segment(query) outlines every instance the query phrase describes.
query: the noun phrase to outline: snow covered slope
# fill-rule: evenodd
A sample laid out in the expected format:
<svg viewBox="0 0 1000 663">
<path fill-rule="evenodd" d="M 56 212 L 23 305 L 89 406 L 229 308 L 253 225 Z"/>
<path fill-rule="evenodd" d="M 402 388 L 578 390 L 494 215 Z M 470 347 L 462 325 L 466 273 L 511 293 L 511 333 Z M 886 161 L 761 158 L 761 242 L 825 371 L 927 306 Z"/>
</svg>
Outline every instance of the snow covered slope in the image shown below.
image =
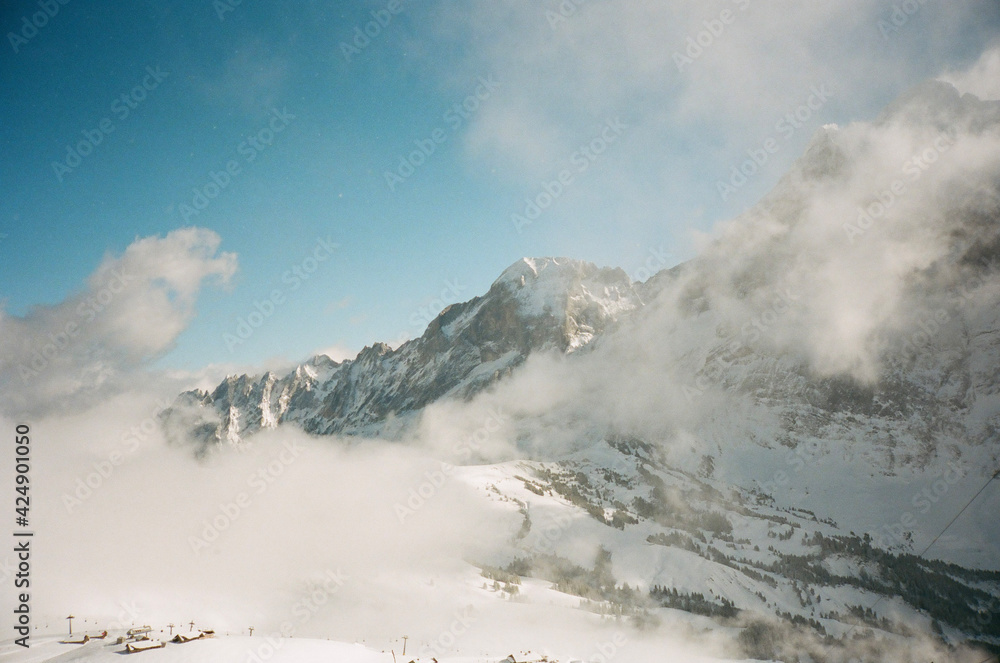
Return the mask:
<svg viewBox="0 0 1000 663">
<path fill-rule="evenodd" d="M 141 661 L 157 663 L 262 663 L 266 661 L 304 663 L 335 661 L 341 663 L 506 663 L 511 657 L 517 663 L 581 663 L 585 661 L 621 659 L 638 663 L 671 662 L 718 663 L 725 660 L 734 663 L 747 660 L 706 654 L 706 644 L 686 643 L 679 637 L 625 635 L 622 629 L 603 622 L 599 617 L 575 609 L 576 599 L 548 589 L 544 584 L 526 582 L 525 591 L 530 599 L 508 605 L 516 611 L 535 612 L 537 629 L 509 629 L 510 625 L 501 623 L 485 624 L 470 620 L 457 635 L 461 646 L 454 647 L 456 637 L 451 638 L 448 653 L 439 652 L 440 644 L 419 636 L 407 638 L 407 654 L 402 655 L 403 639 L 399 638 L 379 649 L 359 643 L 350 643 L 327 639 L 289 637 L 257 631 L 253 636 L 226 634 L 182 644 L 167 642 L 165 647 L 129 654 Z M 126 646 L 115 642 L 124 630 L 113 630 L 105 640 L 92 640 L 85 644 L 62 644 L 63 637 L 50 635 L 32 636 L 30 648 L 24 649 L 9 641 L 0 643 L 0 661 L 7 663 L 44 663 L 50 661 L 78 661 L 84 663 L 108 663 L 120 661 Z M 555 645 L 540 650 L 526 648 L 523 643 L 546 639 Z M 497 603 L 499 599 L 483 589 L 483 601 Z M 565 613 L 576 613 L 575 624 L 565 624 Z M 699 627 L 697 618 L 690 621 L 689 628 Z M 545 620 L 556 618 L 557 623 L 546 625 Z M 166 628 L 153 627 L 166 635 Z"/>
<path fill-rule="evenodd" d="M 801 507 L 784 507 L 762 490 L 747 490 L 671 467 L 656 446 L 634 439 L 614 438 L 555 462 L 517 461 L 498 465 L 463 468 L 459 476 L 503 509 L 519 512 L 524 522 L 496 579 L 516 583 L 518 576 L 542 577 L 556 583 L 556 588 L 583 596 L 592 611 L 656 623 L 663 618 L 661 608 L 675 608 L 723 619 L 772 617 L 838 638 L 860 630 L 907 636 L 917 632 L 945 632 L 953 642 L 976 638 L 1000 647 L 1000 617 L 994 608 L 1000 596 L 1000 571 L 977 571 L 904 553 L 896 554 L 881 550 L 870 536 L 858 536 L 830 518 Z"/>
</svg>

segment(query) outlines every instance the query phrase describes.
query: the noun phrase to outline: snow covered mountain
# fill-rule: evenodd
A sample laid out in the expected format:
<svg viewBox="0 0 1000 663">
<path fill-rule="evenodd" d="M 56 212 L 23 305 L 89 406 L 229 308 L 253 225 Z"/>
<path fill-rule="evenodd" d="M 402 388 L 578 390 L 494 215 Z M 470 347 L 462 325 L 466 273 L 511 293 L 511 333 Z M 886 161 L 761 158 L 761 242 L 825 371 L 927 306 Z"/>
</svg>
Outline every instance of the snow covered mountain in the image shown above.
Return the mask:
<svg viewBox="0 0 1000 663">
<path fill-rule="evenodd" d="M 741 489 L 713 479 L 710 463 L 697 475 L 672 467 L 656 445 L 619 436 L 555 462 L 519 461 L 496 465 L 461 468 L 457 475 L 503 509 L 519 512 L 523 522 L 504 564 L 484 568 L 484 576 L 495 581 L 495 590 L 516 594 L 523 577 L 545 578 L 561 591 L 582 596 L 585 609 L 649 627 L 671 618 L 673 609 L 710 617 L 762 634 L 764 642 L 741 640 L 746 656 L 786 660 L 807 652 L 817 660 L 846 660 L 852 658 L 850 639 L 912 642 L 917 633 L 937 633 L 953 644 L 974 640 L 987 647 L 1000 645 L 1000 614 L 995 609 L 1000 593 L 1000 572 L 970 569 L 908 553 L 888 552 L 868 534 L 858 535 L 837 522 L 804 507 L 784 506 L 763 489 Z M 849 475 L 848 463 L 826 463 L 824 467 Z"/>
<path fill-rule="evenodd" d="M 503 272 L 485 295 L 447 308 L 415 339 L 394 350 L 380 342 L 364 349 L 355 359 L 339 363 L 318 355 L 286 375 L 230 376 L 211 393 L 186 392 L 163 419 L 175 437 L 192 432 L 200 444 L 239 443 L 257 430 L 291 422 L 314 434 L 395 435 L 430 404 L 449 399 L 468 400 L 522 365 L 529 356 L 553 352 L 575 354 L 603 336 L 613 336 L 599 352 L 609 361 L 626 366 L 636 361 L 637 348 L 661 364 L 673 385 L 683 385 L 683 401 L 722 390 L 785 420 L 777 437 L 785 442 L 806 430 L 839 439 L 851 438 L 853 422 L 860 416 L 876 431 L 902 429 L 907 439 L 888 448 L 876 441 L 885 471 L 926 458 L 958 439 L 981 446 L 1000 430 L 1000 397 L 995 368 L 1000 360 L 996 273 L 1000 261 L 998 155 L 990 150 L 1000 130 L 1000 104 L 960 95 L 947 83 L 929 82 L 902 96 L 873 123 L 820 129 L 802 158 L 760 204 L 724 227 L 699 256 L 644 283 L 632 283 L 623 271 L 566 259 L 522 259 Z M 926 420 L 934 419 L 936 434 L 927 431 Z"/>
<path fill-rule="evenodd" d="M 459 466 L 454 475 L 523 521 L 507 549 L 482 570 L 496 591 L 513 597 L 526 577 L 544 578 L 598 612 L 652 622 L 674 608 L 743 625 L 747 655 L 775 656 L 820 649 L 839 637 L 845 660 L 856 653 L 848 636 L 878 633 L 879 647 L 926 632 L 944 643 L 974 642 L 1000 649 L 999 533 L 992 514 L 1000 496 L 988 490 L 967 513 L 962 506 L 1000 467 L 1000 103 L 961 95 L 947 83 L 929 82 L 900 97 L 875 122 L 823 127 L 787 175 L 756 207 L 722 227 L 696 258 L 635 284 L 622 271 L 566 259 L 522 259 L 506 270 L 485 295 L 445 309 L 418 338 L 395 350 L 378 343 L 343 364 L 317 356 L 286 375 L 230 376 L 212 392 L 187 392 L 160 418 L 172 439 L 192 441 L 201 454 L 221 445 L 243 446 L 255 432 L 291 424 L 313 434 L 383 437 L 420 443 Z M 456 458 L 445 438 L 478 439 L 479 414 L 491 409 L 505 414 L 489 433 L 496 445 Z M 437 425 L 462 407 L 474 424 Z"/>
<path fill-rule="evenodd" d="M 237 445 L 252 432 L 290 421 L 315 434 L 390 434 L 429 403 L 446 398 L 469 398 L 518 367 L 531 353 L 552 351 L 570 353 L 581 350 L 624 315 L 642 305 L 640 293 L 622 269 L 599 268 L 589 263 L 561 258 L 523 259 L 505 270 L 484 296 L 447 307 L 428 327 L 421 337 L 407 342 L 395 350 L 381 342 L 365 348 L 352 360 L 338 363 L 320 354 L 286 375 L 230 376 L 211 393 L 187 392 L 162 416 L 166 429 L 176 435 L 191 433 L 203 446 L 221 442 Z"/>
</svg>

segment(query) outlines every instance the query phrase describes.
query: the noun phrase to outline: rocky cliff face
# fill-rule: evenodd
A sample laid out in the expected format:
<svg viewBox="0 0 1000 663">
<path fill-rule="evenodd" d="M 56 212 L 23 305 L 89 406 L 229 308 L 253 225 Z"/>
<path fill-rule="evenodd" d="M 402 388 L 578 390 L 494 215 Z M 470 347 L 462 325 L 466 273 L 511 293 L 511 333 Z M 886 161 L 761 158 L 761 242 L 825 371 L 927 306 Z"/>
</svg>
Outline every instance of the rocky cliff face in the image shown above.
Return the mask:
<svg viewBox="0 0 1000 663">
<path fill-rule="evenodd" d="M 582 261 L 548 258 L 522 259 L 503 272 L 485 295 L 446 308 L 419 337 L 394 350 L 382 342 L 366 348 L 353 360 L 337 363 L 325 356 L 314 357 L 286 375 L 230 376 L 211 393 L 194 391 L 183 394 L 161 417 L 170 436 L 191 436 L 203 450 L 217 443 L 237 445 L 255 431 L 291 421 L 313 434 L 391 434 L 426 405 L 443 398 L 468 398 L 486 388 L 521 364 L 533 352 L 573 353 L 585 348 L 621 318 L 642 305 L 641 296 L 622 269 L 603 269 Z"/>
</svg>

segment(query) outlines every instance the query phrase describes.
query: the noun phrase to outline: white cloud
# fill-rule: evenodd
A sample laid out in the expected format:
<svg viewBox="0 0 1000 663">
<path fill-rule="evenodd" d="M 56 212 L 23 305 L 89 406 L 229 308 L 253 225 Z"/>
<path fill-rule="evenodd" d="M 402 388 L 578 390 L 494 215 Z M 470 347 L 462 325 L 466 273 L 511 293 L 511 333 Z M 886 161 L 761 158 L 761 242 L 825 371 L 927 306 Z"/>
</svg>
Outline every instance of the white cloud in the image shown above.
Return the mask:
<svg viewBox="0 0 1000 663">
<path fill-rule="evenodd" d="M 162 625 L 182 614 L 221 631 L 255 625 L 262 633 L 275 632 L 283 620 L 295 623 L 301 636 L 340 637 L 347 640 L 398 635 L 402 624 L 416 633 L 436 634 L 462 600 L 451 595 L 451 581 L 438 592 L 428 582 L 457 575 L 475 577 L 474 570 L 461 561 L 501 547 L 521 520 L 515 510 L 498 513 L 461 480 L 442 474 L 442 464 L 405 447 L 372 440 L 356 447 L 332 438 L 314 439 L 291 427 L 260 433 L 246 451 L 225 450 L 197 463 L 187 447 L 170 447 L 154 422 L 165 404 L 139 389 L 104 400 L 84 413 L 54 413 L 31 421 L 33 438 L 47 441 L 34 452 L 33 463 L 45 469 L 45 480 L 34 487 L 33 525 L 57 542 L 39 551 L 38 598 L 33 613 L 41 622 L 63 616 L 66 606 L 93 619 L 114 616 L 121 601 L 138 609 L 135 619 Z M 302 625 L 292 610 L 310 592 L 309 580 L 323 577 L 328 570 L 344 579 L 322 611 Z M 400 509 L 414 503 L 412 493 L 429 481 L 428 476 L 437 478 L 434 494 L 402 516 Z M 411 610 L 415 595 L 421 597 L 420 615 Z M 0 422 L 10 431 L 14 424 L 0 415 Z M 113 530 L 117 545 L 109 546 L 107 537 Z"/>
<path fill-rule="evenodd" d="M 873 116 L 889 99 L 960 59 L 955 44 L 984 44 L 998 17 L 992 2 L 959 0 L 944 7 L 925 2 L 898 30 L 883 36 L 879 21 L 891 21 L 896 3 L 891 0 L 853 0 L 835 3 L 770 2 L 734 0 L 694 3 L 684 0 L 589 0 L 583 3 L 522 1 L 478 4 L 458 11 L 447 8 L 431 15 L 441 42 L 463 44 L 461 61 L 443 57 L 448 67 L 438 73 L 445 87 L 458 97 L 476 76 L 493 74 L 503 87 L 472 118 L 462 140 L 480 170 L 494 169 L 528 194 L 568 165 L 571 156 L 609 118 L 620 116 L 630 124 L 624 139 L 599 158 L 585 184 L 575 185 L 546 220 L 531 232 L 601 232 L 601 223 L 629 224 L 629 231 L 682 244 L 691 209 L 708 203 L 711 219 L 743 210 L 776 181 L 821 124 Z M 833 98 L 783 146 L 747 191 L 724 202 L 715 196 L 715 184 L 745 152 L 775 135 L 775 123 L 805 102 L 813 87 L 823 85 L 833 92 Z M 715 28 L 724 9 L 732 20 L 717 37 L 709 34 L 700 56 L 679 69 L 674 55 L 686 56 L 688 40 Z M 556 12 L 563 6 L 578 7 L 573 15 L 550 26 L 545 10 Z M 442 68 L 437 60 L 427 66 Z"/>
<path fill-rule="evenodd" d="M 317 351 L 312 354 L 322 354 L 327 356 L 337 362 L 342 362 L 346 360 L 353 359 L 357 356 L 358 352 L 340 344 L 337 344 Z"/>
<path fill-rule="evenodd" d="M 766 128 L 814 85 L 827 82 L 856 107 L 881 103 L 886 90 L 898 90 L 926 76 L 926 58 L 909 58 L 911 51 L 933 49 L 937 62 L 947 61 L 955 36 L 982 19 L 983 2 L 968 0 L 952 4 L 944 16 L 925 6 L 891 37 L 899 43 L 884 39 L 877 26 L 891 17 L 894 3 L 881 0 L 855 0 L 843 3 L 753 2 L 745 0 L 699 4 L 678 0 L 626 2 L 594 1 L 583 3 L 574 14 L 550 27 L 545 8 L 558 11 L 559 3 L 522 2 L 480 5 L 448 16 L 444 29 L 476 43 L 465 64 L 467 71 L 494 72 L 504 88 L 478 115 L 469 142 L 479 147 L 487 144 L 516 162 L 546 168 L 539 156 L 553 157 L 572 149 L 587 125 L 609 114 L 628 114 L 650 134 L 709 124 L 732 140 L 744 131 Z M 677 64 L 676 56 L 687 56 L 688 40 L 711 28 L 722 33 L 708 36 L 693 62 Z M 722 11 L 729 11 L 730 24 L 719 22 Z M 926 24 L 933 21 L 933 34 L 927 35 Z"/>
<path fill-rule="evenodd" d="M 136 371 L 168 351 L 194 315 L 196 298 L 205 280 L 226 283 L 238 268 L 235 253 L 219 253 L 220 236 L 209 230 L 186 227 L 169 233 L 164 237 L 149 237 L 135 240 L 121 256 L 108 255 L 88 279 L 85 289 L 56 305 L 35 307 L 22 318 L 0 312 L 0 334 L 5 339 L 0 352 L 0 389 L 6 411 L 42 411 L 54 406 L 69 407 L 76 399 L 91 400 L 101 388 L 121 388 L 123 380 L 136 375 Z"/>
<path fill-rule="evenodd" d="M 985 51 L 974 65 L 966 70 L 951 72 L 940 78 L 952 84 L 962 93 L 970 93 L 983 99 L 1000 100 L 1000 46 Z"/>
</svg>

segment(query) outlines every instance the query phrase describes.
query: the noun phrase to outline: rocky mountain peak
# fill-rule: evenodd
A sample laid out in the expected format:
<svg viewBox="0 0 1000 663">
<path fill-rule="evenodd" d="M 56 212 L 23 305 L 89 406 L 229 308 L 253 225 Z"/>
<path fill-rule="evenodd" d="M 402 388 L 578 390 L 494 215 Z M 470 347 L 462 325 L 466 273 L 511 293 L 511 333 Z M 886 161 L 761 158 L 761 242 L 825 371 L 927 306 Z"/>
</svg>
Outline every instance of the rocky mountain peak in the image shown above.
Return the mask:
<svg viewBox="0 0 1000 663">
<path fill-rule="evenodd" d="M 423 335 L 395 349 L 380 341 L 364 348 L 355 359 L 339 363 L 323 355 L 312 358 L 283 377 L 267 372 L 260 376 L 228 376 L 211 394 L 187 392 L 162 416 L 169 432 L 182 439 L 194 435 L 202 451 L 219 442 L 236 443 L 257 430 L 291 421 L 316 434 L 379 434 L 386 420 L 398 421 L 417 414 L 426 405 L 442 398 L 469 398 L 511 372 L 533 352 L 550 351 L 569 353 L 585 347 L 615 325 L 620 317 L 643 305 L 626 272 L 566 258 L 523 258 L 505 270 L 484 296 L 447 307 L 429 324 Z"/>
</svg>

